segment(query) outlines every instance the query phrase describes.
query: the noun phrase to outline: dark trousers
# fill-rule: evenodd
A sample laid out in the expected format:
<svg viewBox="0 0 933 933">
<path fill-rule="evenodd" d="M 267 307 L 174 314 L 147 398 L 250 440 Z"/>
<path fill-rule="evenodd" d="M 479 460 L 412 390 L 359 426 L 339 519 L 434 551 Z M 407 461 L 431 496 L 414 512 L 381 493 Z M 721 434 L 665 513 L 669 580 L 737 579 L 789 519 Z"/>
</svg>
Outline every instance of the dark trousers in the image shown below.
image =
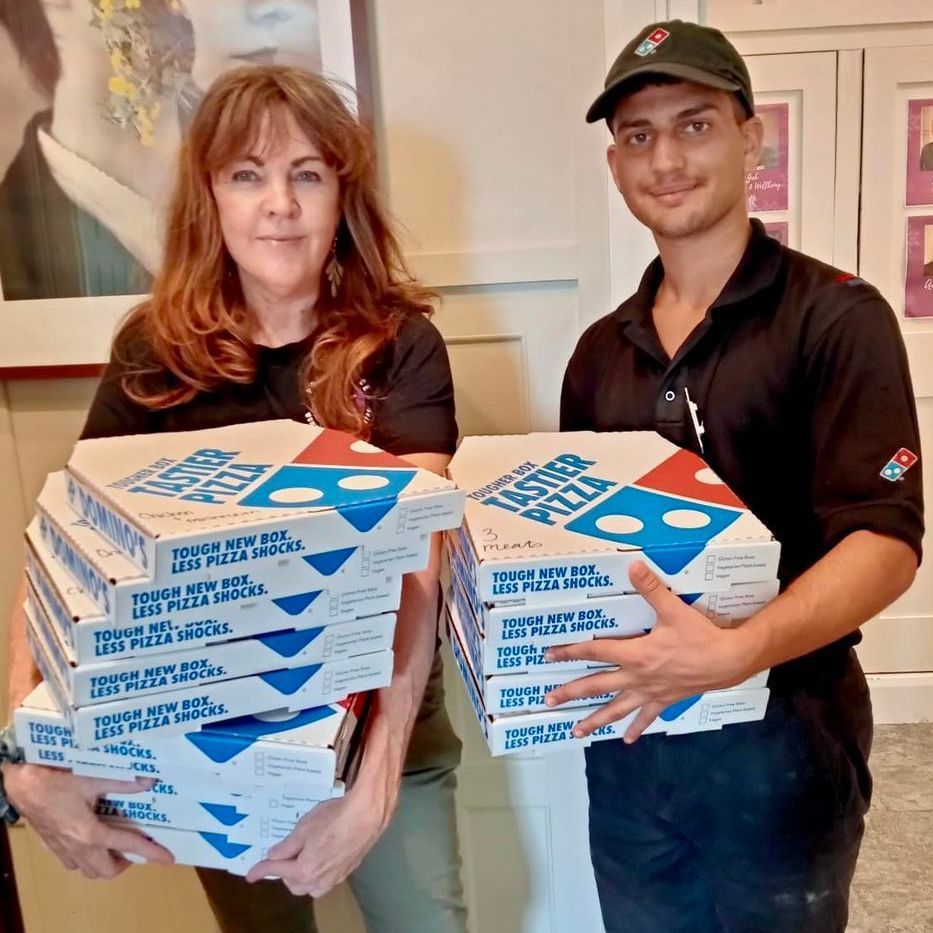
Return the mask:
<svg viewBox="0 0 933 933">
<path fill-rule="evenodd" d="M 765 720 L 687 736 L 645 736 L 629 747 L 619 740 L 594 743 L 586 752 L 590 807 L 590 843 L 602 913 L 607 933 L 843 933 L 847 923 L 849 893 L 871 794 L 871 780 L 867 765 L 872 733 L 871 704 L 865 679 L 852 651 L 833 671 L 811 679 L 807 687 L 773 689 Z"/>
</svg>

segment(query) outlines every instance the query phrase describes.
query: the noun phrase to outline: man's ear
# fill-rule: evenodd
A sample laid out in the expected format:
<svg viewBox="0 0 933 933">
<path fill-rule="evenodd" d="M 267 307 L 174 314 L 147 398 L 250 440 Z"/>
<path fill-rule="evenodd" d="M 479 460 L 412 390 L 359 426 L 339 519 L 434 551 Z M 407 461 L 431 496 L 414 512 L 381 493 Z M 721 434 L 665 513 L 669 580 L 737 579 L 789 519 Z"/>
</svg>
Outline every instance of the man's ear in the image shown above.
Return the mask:
<svg viewBox="0 0 933 933">
<path fill-rule="evenodd" d="M 740 125 L 743 137 L 745 173 L 747 174 L 755 171 L 758 166 L 764 138 L 764 125 L 759 116 L 752 116 Z"/>
</svg>

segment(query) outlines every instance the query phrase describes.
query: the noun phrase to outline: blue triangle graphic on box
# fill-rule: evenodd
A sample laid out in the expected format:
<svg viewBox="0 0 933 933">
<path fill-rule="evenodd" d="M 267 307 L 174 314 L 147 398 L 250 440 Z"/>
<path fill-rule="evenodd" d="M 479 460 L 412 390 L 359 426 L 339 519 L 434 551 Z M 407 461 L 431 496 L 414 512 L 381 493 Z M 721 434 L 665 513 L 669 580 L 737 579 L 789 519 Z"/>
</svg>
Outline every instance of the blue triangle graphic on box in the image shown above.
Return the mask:
<svg viewBox="0 0 933 933">
<path fill-rule="evenodd" d="M 394 505 L 398 497 L 416 475 L 416 470 L 332 467 L 298 464 L 288 464 L 277 470 L 239 501 L 242 506 L 253 508 L 286 509 L 321 509 L 334 508 L 341 512 L 346 508 L 368 502 L 387 501 Z"/>
<path fill-rule="evenodd" d="M 302 688 L 323 666 L 319 663 L 291 669 L 285 669 L 258 675 L 262 680 L 283 694 L 290 695 Z"/>
<path fill-rule="evenodd" d="M 567 530 L 592 538 L 640 549 L 666 574 L 675 574 L 682 570 L 708 546 L 709 542 L 737 520 L 743 513 L 713 505 L 648 491 L 637 487 L 625 486 L 572 519 L 565 526 Z M 683 518 L 689 519 L 691 527 L 684 527 Z"/>
<path fill-rule="evenodd" d="M 703 595 L 700 593 L 693 594 L 680 594 L 679 598 L 688 605 L 691 605 L 699 599 Z"/>
<path fill-rule="evenodd" d="M 318 722 L 337 714 L 331 706 L 325 705 L 306 709 L 284 720 L 270 720 L 260 719 L 255 716 L 245 716 L 204 725 L 199 731 L 184 734 L 186 739 L 209 759 L 217 763 L 224 763 L 262 739 Z"/>
<path fill-rule="evenodd" d="M 225 835 L 215 833 L 201 832 L 198 834 L 221 855 L 225 858 L 232 859 L 237 857 L 251 848 L 249 844 L 234 843 L 229 841 Z"/>
<path fill-rule="evenodd" d="M 367 503 L 338 509 L 339 512 L 346 521 L 359 532 L 367 532 L 377 525 L 381 519 L 395 507 L 396 500 L 391 501 Z"/>
<path fill-rule="evenodd" d="M 234 805 L 224 805 L 201 802 L 200 805 L 205 811 L 225 826 L 234 826 L 246 819 L 247 815 L 239 812 Z"/>
<path fill-rule="evenodd" d="M 324 576 L 329 576 L 338 571 L 356 551 L 356 546 L 343 549 L 303 556 L 303 560 L 310 566 Z"/>
<path fill-rule="evenodd" d="M 323 626 L 304 630 L 288 630 L 260 636 L 255 639 L 271 650 L 283 657 L 293 657 L 299 653 L 320 635 L 323 630 Z"/>
<path fill-rule="evenodd" d="M 696 695 L 691 697 L 685 698 L 672 704 L 663 710 L 660 714 L 661 719 L 669 722 L 675 720 L 686 711 L 701 700 L 702 695 Z"/>
<path fill-rule="evenodd" d="M 291 616 L 297 616 L 304 612 L 316 599 L 321 594 L 322 590 L 317 590 L 285 597 L 275 598 L 271 600 L 273 604 Z"/>
</svg>

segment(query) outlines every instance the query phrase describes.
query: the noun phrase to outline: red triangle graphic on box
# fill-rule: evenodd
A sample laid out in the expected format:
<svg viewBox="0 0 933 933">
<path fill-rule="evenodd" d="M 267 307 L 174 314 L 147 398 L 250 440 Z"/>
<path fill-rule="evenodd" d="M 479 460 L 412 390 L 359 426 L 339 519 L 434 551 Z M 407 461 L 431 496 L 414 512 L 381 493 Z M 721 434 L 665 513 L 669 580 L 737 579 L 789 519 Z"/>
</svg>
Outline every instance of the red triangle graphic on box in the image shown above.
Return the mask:
<svg viewBox="0 0 933 933">
<path fill-rule="evenodd" d="M 634 482 L 636 486 L 679 496 L 685 496 L 696 500 L 729 507 L 745 509 L 744 503 L 722 482 L 712 483 L 703 482 L 696 476 L 701 470 L 709 470 L 708 466 L 698 455 L 686 450 L 680 450 Z"/>
<path fill-rule="evenodd" d="M 331 466 L 414 469 L 412 464 L 375 447 L 368 451 L 369 445 L 347 433 L 325 428 L 319 436 L 293 459 L 294 463 L 310 464 L 322 466 Z M 359 449 L 353 449 L 355 444 Z"/>
</svg>

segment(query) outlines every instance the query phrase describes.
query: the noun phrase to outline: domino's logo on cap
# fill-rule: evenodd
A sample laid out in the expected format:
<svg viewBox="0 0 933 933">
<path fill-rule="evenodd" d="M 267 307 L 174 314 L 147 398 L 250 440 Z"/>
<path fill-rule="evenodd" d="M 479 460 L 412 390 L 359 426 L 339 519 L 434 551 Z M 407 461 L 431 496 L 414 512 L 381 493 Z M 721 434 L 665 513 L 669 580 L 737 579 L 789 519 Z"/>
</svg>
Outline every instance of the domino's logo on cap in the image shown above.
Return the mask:
<svg viewBox="0 0 933 933">
<path fill-rule="evenodd" d="M 670 37 L 670 32 L 664 29 L 659 27 L 643 40 L 641 44 L 635 49 L 635 54 L 641 57 L 646 57 L 653 53 L 660 45 Z"/>
</svg>

